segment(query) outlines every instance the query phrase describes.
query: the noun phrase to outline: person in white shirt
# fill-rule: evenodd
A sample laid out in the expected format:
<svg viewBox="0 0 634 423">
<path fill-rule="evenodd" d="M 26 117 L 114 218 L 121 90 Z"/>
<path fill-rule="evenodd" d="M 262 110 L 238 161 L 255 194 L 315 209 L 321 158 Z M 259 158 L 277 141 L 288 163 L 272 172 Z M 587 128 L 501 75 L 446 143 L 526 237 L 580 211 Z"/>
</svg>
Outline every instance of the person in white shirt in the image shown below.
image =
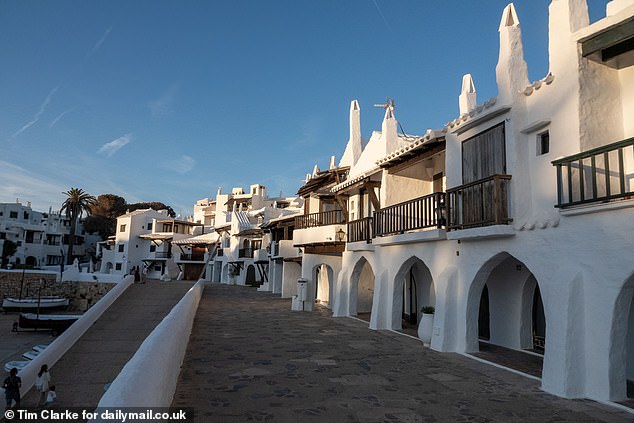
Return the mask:
<svg viewBox="0 0 634 423">
<path fill-rule="evenodd" d="M 35 384 L 37 390 L 40 394 L 38 400 L 37 407 L 39 408 L 46 400 L 49 389 L 50 379 L 50 373 L 48 372 L 48 368 L 47 364 L 42 365 L 37 378 Z"/>
</svg>

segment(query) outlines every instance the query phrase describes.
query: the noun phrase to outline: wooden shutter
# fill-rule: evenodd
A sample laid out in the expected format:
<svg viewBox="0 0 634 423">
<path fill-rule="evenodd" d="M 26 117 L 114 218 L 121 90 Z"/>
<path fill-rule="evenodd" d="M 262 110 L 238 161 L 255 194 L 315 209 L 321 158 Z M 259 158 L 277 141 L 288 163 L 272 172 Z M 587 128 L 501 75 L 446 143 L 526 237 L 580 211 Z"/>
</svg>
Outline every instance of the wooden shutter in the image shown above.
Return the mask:
<svg viewBox="0 0 634 423">
<path fill-rule="evenodd" d="M 506 174 L 505 145 L 505 131 L 504 122 L 501 123 L 463 142 L 462 147 L 462 163 L 463 185 L 475 181 L 497 174 Z"/>
</svg>

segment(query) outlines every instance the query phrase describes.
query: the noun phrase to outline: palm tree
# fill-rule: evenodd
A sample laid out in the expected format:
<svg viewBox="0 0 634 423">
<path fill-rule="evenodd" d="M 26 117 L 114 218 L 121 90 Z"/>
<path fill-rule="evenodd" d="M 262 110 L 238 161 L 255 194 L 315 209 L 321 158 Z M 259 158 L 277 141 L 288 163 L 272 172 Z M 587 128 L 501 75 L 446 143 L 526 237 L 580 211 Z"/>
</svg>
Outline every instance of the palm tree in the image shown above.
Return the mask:
<svg viewBox="0 0 634 423">
<path fill-rule="evenodd" d="M 75 234 L 77 222 L 84 212 L 88 215 L 91 213 L 91 206 L 94 204 L 95 198 L 91 195 L 78 188 L 71 188 L 70 190 L 64 193 L 67 197 L 63 203 L 59 213 L 65 212 L 66 217 L 68 217 L 70 221 L 70 233 L 67 257 L 67 264 L 72 264 L 73 260 L 72 252 L 75 241 Z"/>
</svg>

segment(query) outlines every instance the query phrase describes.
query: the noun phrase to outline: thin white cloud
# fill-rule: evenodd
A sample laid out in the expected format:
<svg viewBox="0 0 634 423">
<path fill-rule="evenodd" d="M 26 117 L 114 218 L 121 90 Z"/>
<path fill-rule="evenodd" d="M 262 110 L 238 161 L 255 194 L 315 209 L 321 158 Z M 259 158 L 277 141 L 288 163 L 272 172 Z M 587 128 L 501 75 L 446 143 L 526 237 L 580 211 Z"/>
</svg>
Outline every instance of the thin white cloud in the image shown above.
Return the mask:
<svg viewBox="0 0 634 423">
<path fill-rule="evenodd" d="M 21 167 L 5 161 L 0 160 L 0 180 L 2 180 L 2 184 L 0 184 L 0 202 L 5 202 L 14 201 L 18 197 L 23 204 L 31 202 L 34 209 L 43 211 L 48 210 L 48 206 L 59 209 L 63 200 L 63 192 L 69 188 L 55 182 L 51 182 L 52 179 L 37 175 Z"/>
<path fill-rule="evenodd" d="M 53 128 L 59 121 L 61 119 L 68 113 L 74 110 L 75 109 L 74 107 L 64 111 L 51 121 L 49 125 L 49 128 Z"/>
<path fill-rule="evenodd" d="M 59 89 L 59 85 L 52 89 L 41 104 L 39 109 L 31 121 L 28 122 L 24 125 L 17 131 L 13 134 L 11 138 L 15 138 L 23 132 L 39 121 L 40 118 L 45 111 L 53 96 L 57 91 Z"/>
<path fill-rule="evenodd" d="M 195 167 L 196 161 L 191 157 L 187 155 L 182 155 L 181 157 L 173 160 L 170 160 L 164 163 L 163 167 L 167 169 L 175 172 L 180 174 L 184 174 L 190 171 Z"/>
<path fill-rule="evenodd" d="M 165 90 L 161 97 L 155 100 L 148 102 L 148 106 L 150 110 L 153 117 L 160 117 L 168 115 L 173 112 L 172 105 L 178 92 L 178 87 L 175 83 Z"/>
<path fill-rule="evenodd" d="M 97 152 L 99 154 L 104 154 L 108 157 L 112 156 L 119 150 L 133 140 L 131 134 L 127 134 L 110 142 L 103 144 Z"/>
<path fill-rule="evenodd" d="M 108 28 L 107 28 L 102 36 L 95 44 L 89 54 L 89 56 L 94 54 L 98 51 L 109 35 L 112 30 L 112 26 Z"/>
<path fill-rule="evenodd" d="M 373 0 L 377 10 L 385 24 L 389 31 L 392 32 L 392 27 L 391 27 L 382 11 L 377 2 L 377 0 Z"/>
</svg>

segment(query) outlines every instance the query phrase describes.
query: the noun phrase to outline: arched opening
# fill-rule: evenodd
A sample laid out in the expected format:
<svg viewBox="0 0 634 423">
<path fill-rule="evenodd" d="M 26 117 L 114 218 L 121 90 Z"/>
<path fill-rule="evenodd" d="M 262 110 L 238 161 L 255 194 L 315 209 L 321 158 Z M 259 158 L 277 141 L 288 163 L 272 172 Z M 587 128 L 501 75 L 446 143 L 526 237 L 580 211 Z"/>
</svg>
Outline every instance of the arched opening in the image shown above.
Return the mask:
<svg viewBox="0 0 634 423">
<path fill-rule="evenodd" d="M 373 304 L 374 292 L 374 286 L 375 278 L 374 273 L 370 265 L 366 259 L 363 257 L 355 264 L 351 277 L 349 312 L 351 315 L 355 315 L 363 320 L 370 321 Z"/>
<path fill-rule="evenodd" d="M 478 322 L 478 338 L 484 340 L 490 340 L 490 322 L 489 299 L 488 288 L 486 283 L 483 288 L 480 300 Z"/>
<path fill-rule="evenodd" d="M 25 260 L 25 265 L 28 266 L 33 267 L 37 266 L 37 258 L 33 256 L 28 256 Z"/>
<path fill-rule="evenodd" d="M 259 286 L 259 285 L 256 279 L 256 274 L 255 267 L 254 265 L 250 265 L 247 267 L 245 283 L 246 285 L 255 286 Z"/>
<path fill-rule="evenodd" d="M 332 295 L 332 289 L 334 281 L 334 273 L 332 268 L 325 264 L 316 265 L 313 271 L 313 279 L 315 282 L 315 302 L 325 305 L 327 308 L 331 308 L 330 300 Z"/>
<path fill-rule="evenodd" d="M 416 335 L 418 324 L 422 317 L 421 308 L 428 306 L 435 307 L 436 299 L 434 283 L 429 268 L 425 265 L 423 261 L 416 257 L 410 257 L 400 268 L 396 275 L 394 285 L 392 324 L 392 329 L 406 331 Z"/>
<path fill-rule="evenodd" d="M 221 282 L 226 283 L 229 281 L 229 266 L 228 264 L 224 264 L 224 265 L 222 268 Z"/>
<path fill-rule="evenodd" d="M 470 288 L 467 310 L 467 344 L 474 355 L 541 378 L 543 364 L 543 357 L 546 347 L 546 316 L 540 290 L 535 276 L 522 262 L 507 253 L 501 253 L 492 258 L 482 266 Z"/>
<path fill-rule="evenodd" d="M 634 406 L 634 273 L 625 282 L 616 300 L 612 317 L 612 323 L 610 351 L 609 376 L 610 389 L 609 398 L 614 401 L 622 401 L 630 407 Z"/>
</svg>

